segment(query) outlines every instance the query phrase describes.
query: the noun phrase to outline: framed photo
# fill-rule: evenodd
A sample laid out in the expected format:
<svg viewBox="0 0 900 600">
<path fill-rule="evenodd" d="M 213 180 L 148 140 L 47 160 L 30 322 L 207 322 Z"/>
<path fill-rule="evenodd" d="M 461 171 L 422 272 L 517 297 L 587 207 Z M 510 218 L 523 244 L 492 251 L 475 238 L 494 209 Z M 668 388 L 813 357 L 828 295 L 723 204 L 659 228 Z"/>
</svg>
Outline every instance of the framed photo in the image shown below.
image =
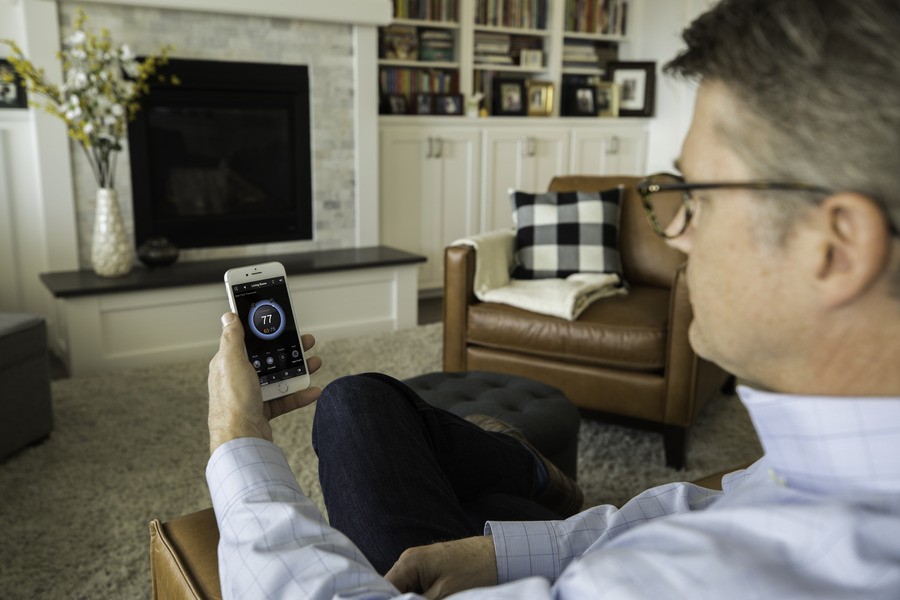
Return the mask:
<svg viewBox="0 0 900 600">
<path fill-rule="evenodd" d="M 597 116 L 597 111 L 596 88 L 592 85 L 585 84 L 583 85 L 573 85 L 568 88 L 568 106 L 566 112 L 567 116 Z"/>
<path fill-rule="evenodd" d="M 618 117 L 619 109 L 619 85 L 613 82 L 600 82 L 597 87 L 597 96 L 596 100 L 598 117 Z"/>
<path fill-rule="evenodd" d="M 26 91 L 20 77 L 15 72 L 11 64 L 6 60 L 0 59 L 0 109 L 23 109 L 28 107 Z M 12 81 L 5 80 L 12 77 Z"/>
<path fill-rule="evenodd" d="M 439 94 L 435 96 L 435 108 L 434 113 L 442 115 L 462 115 L 463 111 L 463 100 L 461 94 Z"/>
<path fill-rule="evenodd" d="M 532 49 L 524 49 L 520 51 L 519 60 L 520 67 L 531 68 L 541 68 L 543 65 L 543 54 L 542 50 Z"/>
<path fill-rule="evenodd" d="M 527 114 L 527 102 L 525 84 L 524 80 L 518 79 L 495 79 L 493 82 L 493 114 L 500 116 L 521 116 Z"/>
<path fill-rule="evenodd" d="M 409 110 L 407 99 L 404 95 L 396 94 L 387 94 L 383 96 L 382 105 L 382 114 L 399 115 L 408 114 Z"/>
<path fill-rule="evenodd" d="M 415 94 L 415 114 L 420 115 L 434 114 L 434 98 L 433 94 L 420 92 Z"/>
<path fill-rule="evenodd" d="M 527 85 L 528 108 L 527 113 L 530 116 L 548 116 L 552 114 L 553 106 L 553 83 L 541 81 L 529 81 Z"/>
<path fill-rule="evenodd" d="M 653 117 L 654 111 L 656 64 L 652 62 L 609 62 L 607 68 L 607 79 L 619 85 L 619 116 L 626 117 Z"/>
</svg>

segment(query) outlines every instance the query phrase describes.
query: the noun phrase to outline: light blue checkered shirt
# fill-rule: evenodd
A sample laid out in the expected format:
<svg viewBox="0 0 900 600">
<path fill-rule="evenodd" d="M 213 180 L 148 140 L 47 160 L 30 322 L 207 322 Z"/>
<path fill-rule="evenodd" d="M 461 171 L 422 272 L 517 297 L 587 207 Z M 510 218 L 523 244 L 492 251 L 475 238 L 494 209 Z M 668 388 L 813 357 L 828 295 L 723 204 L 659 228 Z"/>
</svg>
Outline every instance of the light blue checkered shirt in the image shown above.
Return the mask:
<svg viewBox="0 0 900 600">
<path fill-rule="evenodd" d="M 765 457 L 748 469 L 725 477 L 722 494 L 684 483 L 663 485 L 644 492 L 620 508 L 598 506 L 562 522 L 489 522 L 484 529 L 494 537 L 501 586 L 464 593 L 466 598 L 730 598 L 900 598 L 900 398 L 829 398 L 784 396 L 739 388 L 765 449 Z M 343 535 L 327 526 L 312 503 L 303 496 L 281 450 L 259 439 L 240 439 L 221 446 L 208 462 L 207 477 L 220 530 L 219 563 L 224 598 L 272 598 L 393 597 L 397 592 L 373 571 L 361 553 Z"/>
</svg>

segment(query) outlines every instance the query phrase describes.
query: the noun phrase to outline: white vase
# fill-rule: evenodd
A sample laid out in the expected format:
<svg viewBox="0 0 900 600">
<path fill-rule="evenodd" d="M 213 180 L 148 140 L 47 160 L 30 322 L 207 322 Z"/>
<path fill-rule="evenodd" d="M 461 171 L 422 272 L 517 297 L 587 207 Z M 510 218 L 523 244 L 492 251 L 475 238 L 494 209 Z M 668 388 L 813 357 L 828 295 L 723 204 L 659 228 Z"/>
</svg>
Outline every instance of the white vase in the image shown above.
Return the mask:
<svg viewBox="0 0 900 600">
<path fill-rule="evenodd" d="M 95 219 L 91 253 L 91 262 L 94 272 L 100 277 L 117 277 L 126 275 L 131 271 L 133 264 L 133 255 L 130 243 L 124 227 L 123 221 L 115 190 L 108 188 L 99 188 L 96 195 Z"/>
</svg>

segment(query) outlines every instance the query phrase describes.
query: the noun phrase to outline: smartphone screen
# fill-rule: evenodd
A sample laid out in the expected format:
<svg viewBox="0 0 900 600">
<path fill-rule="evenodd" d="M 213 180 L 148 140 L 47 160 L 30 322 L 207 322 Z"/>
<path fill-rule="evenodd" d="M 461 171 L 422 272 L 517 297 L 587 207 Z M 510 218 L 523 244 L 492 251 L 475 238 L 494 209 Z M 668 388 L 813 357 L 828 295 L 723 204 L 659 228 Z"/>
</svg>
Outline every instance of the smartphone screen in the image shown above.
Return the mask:
<svg viewBox="0 0 900 600">
<path fill-rule="evenodd" d="M 232 291 L 236 312 L 242 322 L 245 333 L 245 344 L 249 359 L 257 372 L 261 386 L 307 374 L 301 345 L 284 276 L 270 278 L 232 285 Z"/>
</svg>

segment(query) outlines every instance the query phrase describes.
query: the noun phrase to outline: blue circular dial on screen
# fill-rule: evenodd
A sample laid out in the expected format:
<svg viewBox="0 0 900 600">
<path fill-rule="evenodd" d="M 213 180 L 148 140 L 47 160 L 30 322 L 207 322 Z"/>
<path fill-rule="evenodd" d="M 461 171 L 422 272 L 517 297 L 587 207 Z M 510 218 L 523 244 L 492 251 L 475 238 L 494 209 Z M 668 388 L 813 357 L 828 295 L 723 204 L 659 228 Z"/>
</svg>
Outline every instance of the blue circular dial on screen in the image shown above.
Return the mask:
<svg viewBox="0 0 900 600">
<path fill-rule="evenodd" d="M 285 314 L 281 306 L 273 300 L 264 300 L 255 304 L 251 309 L 248 316 L 248 325 L 255 336 L 264 340 L 273 340 L 282 334 L 285 328 L 286 324 Z"/>
</svg>

